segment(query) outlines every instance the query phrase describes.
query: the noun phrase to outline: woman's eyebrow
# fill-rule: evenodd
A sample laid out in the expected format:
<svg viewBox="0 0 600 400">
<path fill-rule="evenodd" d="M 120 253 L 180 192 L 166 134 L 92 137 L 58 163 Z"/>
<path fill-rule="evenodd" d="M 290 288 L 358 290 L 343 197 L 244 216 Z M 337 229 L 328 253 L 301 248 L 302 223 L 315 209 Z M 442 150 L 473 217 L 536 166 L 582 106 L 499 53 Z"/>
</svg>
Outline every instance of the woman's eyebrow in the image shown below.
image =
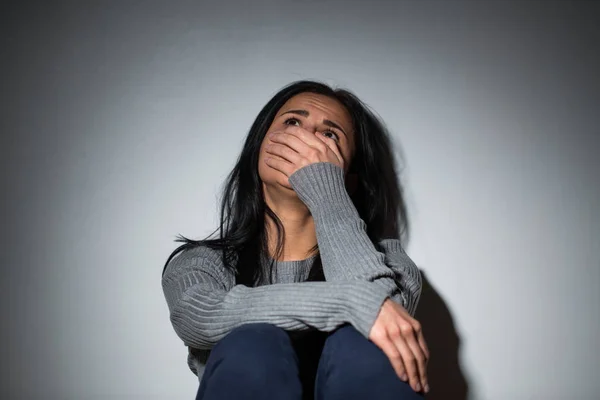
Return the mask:
<svg viewBox="0 0 600 400">
<path fill-rule="evenodd" d="M 284 115 L 290 113 L 296 114 L 304 117 L 308 117 L 310 113 L 306 110 L 300 109 L 296 109 L 292 110 L 289 110 L 280 115 Z M 347 137 L 346 133 L 339 125 L 332 121 L 324 118 L 323 123 L 325 125 L 335 128 L 339 130 Z"/>
<path fill-rule="evenodd" d="M 285 112 L 282 114 L 280 115 L 286 115 L 284 114 L 292 113 L 300 115 L 305 117 L 309 116 L 309 112 L 307 110 L 299 109 L 293 109 L 295 110 L 290 110 Z"/>
</svg>

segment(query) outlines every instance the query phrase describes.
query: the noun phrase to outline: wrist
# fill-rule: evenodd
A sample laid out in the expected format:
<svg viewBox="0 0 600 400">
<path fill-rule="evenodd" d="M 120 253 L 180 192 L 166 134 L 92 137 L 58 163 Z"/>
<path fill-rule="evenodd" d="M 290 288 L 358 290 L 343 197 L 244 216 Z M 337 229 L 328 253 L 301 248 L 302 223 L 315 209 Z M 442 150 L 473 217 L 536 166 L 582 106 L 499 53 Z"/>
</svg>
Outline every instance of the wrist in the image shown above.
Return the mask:
<svg viewBox="0 0 600 400">
<path fill-rule="evenodd" d="M 289 176 L 288 181 L 298 196 L 307 206 L 313 215 L 326 214 L 332 212 L 344 212 L 344 210 L 355 210 L 354 205 L 347 191 L 345 183 L 345 174 L 343 168 L 330 162 L 318 162 L 302 167 Z"/>
<path fill-rule="evenodd" d="M 372 282 L 364 281 L 356 281 L 356 288 L 353 294 L 346 300 L 347 310 L 347 321 L 353 325 L 365 338 L 368 338 L 371 329 L 375 322 L 384 303 L 389 297 L 387 289 Z"/>
</svg>

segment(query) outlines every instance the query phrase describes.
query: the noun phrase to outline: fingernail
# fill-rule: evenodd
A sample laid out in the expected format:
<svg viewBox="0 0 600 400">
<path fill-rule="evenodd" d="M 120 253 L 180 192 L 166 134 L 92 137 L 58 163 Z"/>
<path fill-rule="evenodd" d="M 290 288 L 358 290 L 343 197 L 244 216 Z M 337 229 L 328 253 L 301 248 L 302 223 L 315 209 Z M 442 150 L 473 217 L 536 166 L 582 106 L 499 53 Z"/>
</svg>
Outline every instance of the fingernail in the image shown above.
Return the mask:
<svg viewBox="0 0 600 400">
<path fill-rule="evenodd" d="M 419 391 L 420 389 L 420 385 L 418 382 L 415 386 L 415 391 Z"/>
<path fill-rule="evenodd" d="M 404 381 L 406 381 L 408 378 L 406 374 L 406 373 L 402 375 L 401 379 Z"/>
<path fill-rule="evenodd" d="M 424 389 L 426 393 L 428 393 L 430 389 L 429 390 L 429 386 L 427 383 L 425 386 L 425 389 Z"/>
</svg>

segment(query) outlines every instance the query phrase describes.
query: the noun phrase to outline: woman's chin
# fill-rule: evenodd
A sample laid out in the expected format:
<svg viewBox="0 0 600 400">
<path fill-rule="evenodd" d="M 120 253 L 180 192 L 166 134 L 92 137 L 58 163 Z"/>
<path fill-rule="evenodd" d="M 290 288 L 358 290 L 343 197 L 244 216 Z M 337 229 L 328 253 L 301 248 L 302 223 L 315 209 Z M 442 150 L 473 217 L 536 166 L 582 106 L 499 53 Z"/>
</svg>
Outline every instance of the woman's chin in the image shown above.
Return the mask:
<svg viewBox="0 0 600 400">
<path fill-rule="evenodd" d="M 281 173 L 281 176 L 276 178 L 275 181 L 278 187 L 292 191 L 293 191 L 293 188 L 289 183 L 288 177 Z"/>
<path fill-rule="evenodd" d="M 269 171 L 265 171 L 265 173 L 260 175 L 264 186 L 277 190 L 294 191 L 292 187 L 289 183 L 288 177 L 279 171 L 272 169 Z"/>
</svg>

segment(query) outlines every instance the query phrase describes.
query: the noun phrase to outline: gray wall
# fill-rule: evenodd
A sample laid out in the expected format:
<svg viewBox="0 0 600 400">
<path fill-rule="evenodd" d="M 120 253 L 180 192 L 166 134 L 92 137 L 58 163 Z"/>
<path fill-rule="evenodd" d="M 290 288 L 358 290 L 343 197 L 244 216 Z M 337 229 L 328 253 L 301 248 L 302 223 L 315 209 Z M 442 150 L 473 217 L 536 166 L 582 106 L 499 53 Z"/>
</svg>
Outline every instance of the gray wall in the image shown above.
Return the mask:
<svg viewBox="0 0 600 400">
<path fill-rule="evenodd" d="M 3 53 L 2 135 L 3 241 L 1 282 L 4 344 L 2 398 L 121 399 L 192 399 L 198 384 L 185 363 L 186 351 L 171 327 L 160 284 L 161 269 L 177 233 L 199 238 L 216 228 L 217 191 L 235 161 L 254 116 L 276 90 L 295 79 L 313 78 L 352 89 L 379 113 L 391 130 L 406 164 L 403 175 L 413 228 L 408 251 L 429 280 L 419 312 L 432 348 L 432 398 L 483 399 L 594 399 L 599 391 L 600 194 L 599 183 L 599 11 L 592 2 L 343 2 L 297 1 L 198 3 L 187 2 L 109 1 L 4 6 L 2 28 Z"/>
</svg>

